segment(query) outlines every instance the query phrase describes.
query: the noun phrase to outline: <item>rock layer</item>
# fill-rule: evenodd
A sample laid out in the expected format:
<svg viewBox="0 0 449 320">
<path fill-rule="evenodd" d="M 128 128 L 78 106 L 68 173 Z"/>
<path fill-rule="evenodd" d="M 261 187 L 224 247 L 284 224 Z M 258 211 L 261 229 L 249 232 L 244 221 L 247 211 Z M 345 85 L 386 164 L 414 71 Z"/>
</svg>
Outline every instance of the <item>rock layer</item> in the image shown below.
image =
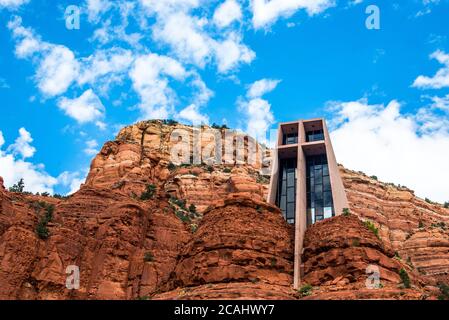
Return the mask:
<svg viewBox="0 0 449 320">
<path fill-rule="evenodd" d="M 240 163 L 236 156 L 223 163 L 210 163 L 207 155 L 216 151 L 210 148 L 210 135 L 201 138 L 202 160 L 192 166 L 173 162 L 170 152 L 179 139 L 171 139 L 179 129 L 187 132 L 187 141 L 192 141 L 195 134 L 192 127 L 158 121 L 146 121 L 124 128 L 114 141 L 106 143 L 93 161 L 86 182 L 79 191 L 66 199 L 62 199 L 7 192 L 0 177 L 0 299 L 244 299 L 414 299 L 435 298 L 437 281 L 448 282 L 449 263 L 448 210 L 415 197 L 411 190 L 382 183 L 358 173 L 340 168 L 350 203 L 351 216 L 334 218 L 316 224 L 307 231 L 304 255 L 303 282 L 313 285 L 312 295 L 304 296 L 292 289 L 293 230 L 283 219 L 278 209 L 264 202 L 268 181 L 265 158 L 270 152 L 257 144 L 257 160 L 250 164 Z M 368 265 L 379 266 L 382 287 L 374 291 L 366 288 Z M 49 239 L 39 237 L 36 230 L 45 213 L 44 206 L 55 206 L 52 218 L 47 224 Z M 80 269 L 80 288 L 72 291 L 66 288 L 67 270 L 72 265 Z M 403 289 L 398 273 L 400 269 L 406 270 L 412 282 L 411 289 Z M 360 221 L 369 219 L 379 229 L 379 239 Z M 220 130 L 215 132 L 224 146 L 225 133 Z M 155 194 L 140 197 L 150 185 Z M 243 139 L 243 145 L 250 147 L 252 139 Z M 185 157 L 194 158 L 193 147 Z M 248 151 L 242 157 L 248 159 Z"/>
</svg>

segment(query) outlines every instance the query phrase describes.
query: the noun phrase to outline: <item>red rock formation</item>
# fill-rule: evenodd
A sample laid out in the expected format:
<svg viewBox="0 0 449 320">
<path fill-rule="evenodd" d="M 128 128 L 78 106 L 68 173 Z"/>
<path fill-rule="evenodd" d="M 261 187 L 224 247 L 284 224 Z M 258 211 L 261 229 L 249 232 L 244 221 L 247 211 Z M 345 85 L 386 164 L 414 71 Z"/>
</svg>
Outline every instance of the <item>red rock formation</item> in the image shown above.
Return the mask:
<svg viewBox="0 0 449 320">
<path fill-rule="evenodd" d="M 226 199 L 204 213 L 204 217 L 198 229 L 182 250 L 175 268 L 168 283 L 168 289 L 175 290 L 155 297 L 164 299 L 171 298 L 180 298 L 180 291 L 175 288 L 187 289 L 193 294 L 182 297 L 198 298 L 198 291 L 203 292 L 203 298 L 218 298 L 222 299 L 239 298 L 255 298 L 290 299 L 294 296 L 291 287 L 293 271 L 293 256 L 292 229 L 282 217 L 278 208 L 240 196 L 235 196 Z M 247 288 L 240 292 L 236 290 L 239 286 Z M 212 290 L 205 290 L 210 285 L 215 285 Z"/>
<path fill-rule="evenodd" d="M 170 166 L 170 150 L 175 142 L 169 138 L 176 129 L 186 129 L 192 139 L 193 129 L 183 125 L 166 125 L 159 121 L 148 121 L 124 128 L 115 141 L 107 142 L 93 161 L 86 182 L 79 191 L 67 199 L 58 199 L 6 192 L 0 177 L 0 299 L 133 299 L 145 297 L 157 299 L 213 299 L 222 298 L 287 299 L 302 298 L 292 290 L 292 231 L 277 209 L 264 203 L 268 180 L 260 171 L 265 165 L 260 156 L 252 166 L 231 161 L 224 165 L 210 165 L 203 163 L 191 166 Z M 314 285 L 313 294 L 304 299 L 417 299 L 434 296 L 436 281 L 448 281 L 449 264 L 448 237 L 449 210 L 418 199 L 410 190 L 380 183 L 363 175 L 341 168 L 353 215 L 349 217 L 339 217 L 319 223 L 308 230 L 304 254 L 304 281 Z M 45 213 L 42 201 L 55 206 L 53 217 L 47 224 L 49 239 L 39 238 L 35 229 Z M 383 288 L 372 290 L 366 288 L 366 267 L 371 264 L 379 266 Z M 66 288 L 66 268 L 71 265 L 79 266 L 81 275 L 80 289 L 71 291 Z M 412 281 L 412 289 L 403 289 L 397 271 L 402 268 L 406 269 Z M 379 229 L 380 240 L 355 217 L 374 222 Z M 156 193 L 152 199 L 141 201 L 140 196 L 149 185 L 156 187 Z M 209 145 L 205 137 L 201 143 L 203 149 Z"/>
<path fill-rule="evenodd" d="M 331 218 L 315 224 L 306 231 L 303 256 L 304 268 L 303 282 L 315 286 L 311 295 L 306 299 L 424 299 L 433 293 L 423 288 L 425 282 L 416 272 L 399 260 L 394 258 L 395 254 L 387 244 L 385 244 L 354 215 Z M 412 289 L 403 288 L 399 274 L 400 269 L 406 270 L 411 280 Z M 379 275 L 380 287 L 376 288 L 366 285 L 372 281 L 368 277 L 372 275 L 374 268 Z"/>
</svg>

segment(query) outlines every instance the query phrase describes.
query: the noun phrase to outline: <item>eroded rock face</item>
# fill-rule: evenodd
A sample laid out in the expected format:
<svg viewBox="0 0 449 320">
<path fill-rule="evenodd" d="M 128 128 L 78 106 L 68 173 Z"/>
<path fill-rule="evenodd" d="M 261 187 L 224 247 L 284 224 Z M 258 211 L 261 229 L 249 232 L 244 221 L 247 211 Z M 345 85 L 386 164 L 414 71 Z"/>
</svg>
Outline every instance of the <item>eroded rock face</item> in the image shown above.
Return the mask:
<svg viewBox="0 0 449 320">
<path fill-rule="evenodd" d="M 170 151 L 174 143 L 170 138 L 175 130 L 186 129 L 190 140 L 193 136 L 193 128 L 181 125 L 167 125 L 159 121 L 146 121 L 123 129 L 115 141 L 107 142 L 94 160 L 86 182 L 79 191 L 67 199 L 59 199 L 7 192 L 0 177 L 0 299 L 231 299 L 419 299 L 435 297 L 435 286 L 438 281 L 448 282 L 449 260 L 448 242 L 449 210 L 416 198 L 412 191 L 383 184 L 358 173 L 340 168 L 350 203 L 351 216 L 334 218 L 317 224 L 307 231 L 304 255 L 304 281 L 314 286 L 312 296 L 302 297 L 292 289 L 293 257 L 293 230 L 284 221 L 279 210 L 264 203 L 269 179 L 262 170 L 266 164 L 260 156 L 253 164 L 241 164 L 234 160 L 222 165 L 203 163 L 187 166 L 171 165 Z M 42 202 L 54 205 L 53 219 L 48 223 L 49 239 L 40 239 L 35 229 L 43 215 Z M 383 287 L 374 291 L 366 288 L 366 267 L 373 264 L 379 267 Z M 67 290 L 66 284 L 68 266 L 79 266 L 81 280 L 79 290 Z M 412 282 L 412 289 L 402 289 L 398 271 L 403 268 L 407 271 Z M 372 221 L 379 229 L 379 239 L 359 219 Z M 151 184 L 157 189 L 150 199 L 140 200 L 142 193 Z M 201 144 L 203 150 L 207 150 L 210 141 L 205 137 Z"/>
<path fill-rule="evenodd" d="M 208 298 L 220 298 L 225 299 L 236 298 L 267 297 L 267 293 L 272 291 L 271 298 L 285 299 L 294 297 L 291 287 L 293 279 L 293 247 L 292 228 L 284 220 L 279 209 L 263 202 L 259 202 L 238 196 L 233 196 L 223 201 L 207 211 L 198 229 L 181 251 L 178 261 L 168 284 L 168 288 L 174 291 L 162 295 L 156 298 L 180 298 L 180 292 L 176 288 L 197 287 Z M 235 290 L 231 293 L 226 290 L 236 288 L 241 285 L 249 290 L 240 292 Z M 218 295 L 217 288 L 227 289 Z M 206 284 L 219 286 L 212 287 L 208 290 Z M 191 298 L 198 296 L 194 289 Z"/>
<path fill-rule="evenodd" d="M 308 299 L 422 299 L 432 295 L 431 291 L 425 289 L 423 280 L 411 267 L 404 264 L 399 260 L 395 258 L 395 253 L 369 230 L 356 215 L 349 216 L 339 216 L 315 224 L 307 230 L 305 238 L 303 259 L 304 265 L 304 272 L 303 281 L 315 287 Z M 412 283 L 412 288 L 408 289 L 400 286 L 402 281 L 399 275 L 401 268 L 407 271 Z M 374 272 L 379 275 L 379 283 L 377 287 L 372 277 Z"/>
<path fill-rule="evenodd" d="M 399 187 L 379 182 L 360 173 L 341 168 L 341 172 L 352 212 L 364 219 L 373 221 L 379 229 L 379 234 L 383 242 L 391 247 L 403 261 L 412 266 L 423 276 L 429 276 L 429 281 L 434 278 L 446 278 L 449 273 L 449 210 L 437 204 L 432 204 L 416 197 L 412 191 L 404 187 Z"/>
</svg>

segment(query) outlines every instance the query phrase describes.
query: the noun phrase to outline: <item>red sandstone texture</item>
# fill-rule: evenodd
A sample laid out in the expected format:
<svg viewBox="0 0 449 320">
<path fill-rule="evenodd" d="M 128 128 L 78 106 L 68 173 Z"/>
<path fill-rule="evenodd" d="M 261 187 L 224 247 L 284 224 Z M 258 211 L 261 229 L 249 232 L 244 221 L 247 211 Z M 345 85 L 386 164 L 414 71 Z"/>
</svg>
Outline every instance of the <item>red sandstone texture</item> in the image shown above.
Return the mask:
<svg viewBox="0 0 449 320">
<path fill-rule="evenodd" d="M 448 282 L 449 262 L 449 210 L 430 204 L 414 196 L 413 191 L 384 184 L 357 173 L 341 168 L 352 214 L 348 217 L 337 217 L 319 223 L 307 230 L 303 258 L 303 282 L 314 287 L 305 296 L 292 288 L 293 264 L 293 230 L 283 219 L 278 209 L 264 202 L 269 177 L 259 173 L 266 165 L 259 156 L 252 165 L 229 162 L 225 165 L 200 164 L 192 166 L 170 166 L 171 135 L 176 129 L 193 130 L 183 125 L 167 125 L 160 121 L 146 121 L 123 129 L 114 141 L 106 143 L 93 162 L 86 182 L 78 192 L 66 199 L 58 199 L 6 192 L 0 177 L 0 299 L 434 299 L 437 293 L 436 285 L 438 281 Z M 55 205 L 53 219 L 48 223 L 49 237 L 43 240 L 36 235 L 36 227 L 44 212 L 41 202 Z M 80 290 L 66 289 L 66 268 L 73 264 L 80 268 Z M 370 265 L 379 266 L 382 287 L 368 290 L 365 284 L 367 277 L 366 268 Z M 141 200 L 140 196 L 150 183 L 157 188 L 152 199 Z M 406 270 L 411 280 L 411 288 L 404 288 L 398 273 L 400 269 Z M 379 238 L 361 221 L 370 219 L 379 229 Z M 270 152 L 257 145 L 261 153 Z"/>
</svg>

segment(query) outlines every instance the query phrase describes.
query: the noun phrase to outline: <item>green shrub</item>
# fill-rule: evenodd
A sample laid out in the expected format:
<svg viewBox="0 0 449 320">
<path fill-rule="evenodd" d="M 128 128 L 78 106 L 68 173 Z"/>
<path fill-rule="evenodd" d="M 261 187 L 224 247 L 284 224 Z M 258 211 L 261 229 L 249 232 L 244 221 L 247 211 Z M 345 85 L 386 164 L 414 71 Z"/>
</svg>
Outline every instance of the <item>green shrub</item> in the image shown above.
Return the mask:
<svg viewBox="0 0 449 320">
<path fill-rule="evenodd" d="M 167 120 L 162 120 L 162 122 L 164 125 L 173 126 L 178 124 L 178 122 L 174 120 L 170 119 L 165 119 Z"/>
<path fill-rule="evenodd" d="M 376 235 L 376 237 L 380 239 L 379 233 L 379 229 L 377 228 L 376 227 L 372 221 L 371 221 L 368 220 L 364 222 L 365 226 L 370 230 Z"/>
<path fill-rule="evenodd" d="M 10 192 L 19 193 L 23 193 L 25 187 L 24 180 L 22 177 L 19 181 L 10 188 L 9 189 Z"/>
<path fill-rule="evenodd" d="M 277 263 L 277 260 L 275 258 L 271 258 L 271 267 L 275 267 Z"/>
<path fill-rule="evenodd" d="M 214 170 L 213 166 L 208 165 L 206 168 L 206 170 L 210 173 L 214 172 Z"/>
<path fill-rule="evenodd" d="M 189 219 L 191 218 L 186 215 L 185 215 L 183 211 L 177 210 L 175 214 L 176 214 L 176 215 L 182 222 L 186 223 L 190 223 L 191 220 Z"/>
<path fill-rule="evenodd" d="M 195 214 L 197 213 L 196 206 L 193 204 L 192 203 L 189 207 L 189 211 L 194 214 Z"/>
<path fill-rule="evenodd" d="M 310 296 L 312 293 L 313 289 L 312 285 L 308 284 L 306 284 L 302 286 L 298 291 L 301 296 L 301 297 Z"/>
<path fill-rule="evenodd" d="M 156 192 L 157 188 L 155 185 L 151 184 L 149 185 L 147 185 L 146 190 L 141 194 L 140 199 L 143 200 L 148 200 L 153 198 Z"/>
<path fill-rule="evenodd" d="M 223 171 L 225 173 L 231 173 L 232 171 L 232 169 L 230 168 L 224 168 Z"/>
<path fill-rule="evenodd" d="M 378 179 L 378 177 L 374 175 L 370 177 L 372 179 L 377 181 Z"/>
<path fill-rule="evenodd" d="M 47 226 L 50 221 L 52 221 L 53 217 L 54 209 L 54 205 L 45 203 L 46 202 L 39 202 L 38 205 L 41 208 L 45 209 L 45 211 L 44 215 L 40 218 L 38 223 L 36 227 L 36 234 L 37 234 L 39 238 L 44 240 L 48 239 L 50 235 L 49 230 Z"/>
<path fill-rule="evenodd" d="M 409 275 L 408 274 L 404 268 L 401 268 L 399 272 L 399 275 L 405 288 L 409 288 L 411 287 Z"/>
<path fill-rule="evenodd" d="M 38 224 L 36 228 L 36 233 L 40 239 L 41 239 L 45 240 L 49 238 L 49 231 L 45 222 L 41 220 Z"/>
<path fill-rule="evenodd" d="M 443 206 L 445 207 L 443 208 L 449 208 L 449 202 L 445 202 Z"/>
<path fill-rule="evenodd" d="M 444 222 L 439 222 L 437 223 L 433 223 L 431 226 L 434 228 L 439 228 L 443 230 L 446 230 L 446 226 Z"/>
<path fill-rule="evenodd" d="M 195 233 L 197 230 L 198 229 L 198 225 L 196 224 L 192 224 L 190 225 L 191 231 L 191 233 Z"/>
<path fill-rule="evenodd" d="M 418 228 L 424 228 L 424 225 L 422 221 L 419 221 Z"/>
<path fill-rule="evenodd" d="M 425 201 L 430 204 L 434 204 L 433 203 L 430 199 L 426 198 L 425 197 Z"/>
<path fill-rule="evenodd" d="M 346 217 L 350 216 L 351 213 L 350 212 L 349 208 L 343 208 L 342 213 L 342 215 Z"/>
<path fill-rule="evenodd" d="M 144 255 L 144 262 L 152 262 L 154 261 L 154 257 L 151 252 L 146 252 Z"/>
<path fill-rule="evenodd" d="M 439 300 L 449 300 L 449 285 L 448 285 L 444 283 L 440 283 L 439 282 L 438 287 L 440 290 L 440 295 L 438 297 Z"/>
<path fill-rule="evenodd" d="M 170 171 L 172 171 L 176 170 L 176 165 L 171 162 L 170 162 L 167 167 Z"/>
</svg>

